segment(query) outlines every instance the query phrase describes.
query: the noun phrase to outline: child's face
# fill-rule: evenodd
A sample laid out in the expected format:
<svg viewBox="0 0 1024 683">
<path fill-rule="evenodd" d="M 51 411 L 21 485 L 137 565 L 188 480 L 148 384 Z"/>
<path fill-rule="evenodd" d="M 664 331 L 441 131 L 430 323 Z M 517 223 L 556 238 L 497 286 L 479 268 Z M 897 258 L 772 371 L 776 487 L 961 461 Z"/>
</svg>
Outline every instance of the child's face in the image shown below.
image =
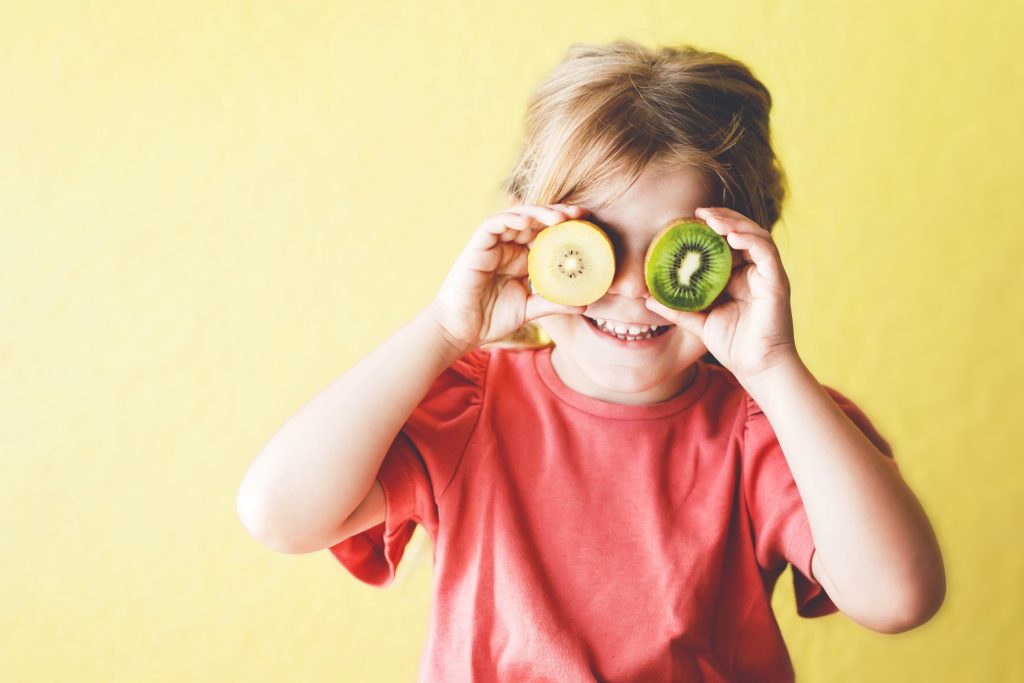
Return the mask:
<svg viewBox="0 0 1024 683">
<path fill-rule="evenodd" d="M 717 186 L 694 169 L 668 169 L 651 163 L 622 197 L 606 208 L 596 208 L 601 201 L 581 202 L 592 213 L 582 218 L 593 221 L 606 232 L 615 247 L 616 267 L 613 282 L 603 297 L 588 306 L 584 315 L 550 315 L 536 320 L 556 345 L 552 353 L 552 362 L 561 380 L 580 393 L 613 402 L 633 404 L 657 402 L 668 399 L 687 385 L 691 377 L 689 367 L 707 351 L 701 340 L 644 307 L 644 301 L 650 294 L 645 283 L 644 266 L 645 253 L 655 233 L 673 218 L 694 216 L 698 207 L 718 205 Z M 628 324 L 669 325 L 668 332 L 647 341 L 621 341 L 597 329 L 588 318 L 596 318 Z"/>
</svg>

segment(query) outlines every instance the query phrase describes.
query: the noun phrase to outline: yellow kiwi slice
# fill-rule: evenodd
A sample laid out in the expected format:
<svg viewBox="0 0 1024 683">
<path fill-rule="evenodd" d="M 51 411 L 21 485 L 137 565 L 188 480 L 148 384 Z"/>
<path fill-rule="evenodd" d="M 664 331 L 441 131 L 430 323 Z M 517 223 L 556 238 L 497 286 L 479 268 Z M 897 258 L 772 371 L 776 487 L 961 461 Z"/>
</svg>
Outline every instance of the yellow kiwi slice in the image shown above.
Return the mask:
<svg viewBox="0 0 1024 683">
<path fill-rule="evenodd" d="M 569 220 L 543 229 L 535 237 L 528 254 L 528 275 L 535 289 L 546 299 L 555 303 L 574 306 L 584 306 L 601 298 L 610 286 L 615 272 L 615 258 L 611 241 L 598 226 L 586 220 Z"/>
</svg>

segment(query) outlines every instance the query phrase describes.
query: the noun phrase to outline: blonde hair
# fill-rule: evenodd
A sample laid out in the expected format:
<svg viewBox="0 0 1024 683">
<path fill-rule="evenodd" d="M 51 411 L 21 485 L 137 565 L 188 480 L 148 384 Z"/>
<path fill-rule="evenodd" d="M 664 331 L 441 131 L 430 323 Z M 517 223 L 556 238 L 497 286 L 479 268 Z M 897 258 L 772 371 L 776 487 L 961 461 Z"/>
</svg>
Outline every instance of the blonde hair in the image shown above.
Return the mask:
<svg viewBox="0 0 1024 683">
<path fill-rule="evenodd" d="M 536 204 L 575 203 L 605 195 L 601 208 L 620 198 L 650 162 L 700 170 L 721 189 L 721 205 L 737 210 L 770 232 L 778 220 L 788 183 L 770 143 L 769 117 L 772 101 L 770 93 L 745 64 L 723 54 L 683 45 L 649 49 L 631 40 L 618 40 L 607 45 L 573 44 L 564 59 L 536 88 L 527 107 L 523 146 L 513 170 L 502 185 L 508 197 L 517 203 Z M 535 323 L 527 323 L 518 331 L 494 344 L 505 346 L 545 346 L 551 343 Z"/>
</svg>

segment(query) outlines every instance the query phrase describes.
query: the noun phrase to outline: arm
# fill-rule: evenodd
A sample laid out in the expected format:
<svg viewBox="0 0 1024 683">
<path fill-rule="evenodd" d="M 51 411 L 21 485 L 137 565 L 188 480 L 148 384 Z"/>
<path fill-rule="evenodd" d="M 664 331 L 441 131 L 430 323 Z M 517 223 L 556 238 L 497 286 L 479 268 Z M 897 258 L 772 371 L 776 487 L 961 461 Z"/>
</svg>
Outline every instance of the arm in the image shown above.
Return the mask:
<svg viewBox="0 0 1024 683">
<path fill-rule="evenodd" d="M 795 349 L 789 282 L 770 232 L 730 207 L 699 207 L 694 212 L 731 245 L 734 265 L 722 302 L 705 312 L 682 312 L 669 309 L 648 297 L 646 306 L 697 336 L 736 377 L 766 415 L 778 439 L 805 508 L 815 548 L 810 570 L 839 609 L 865 627 L 888 634 L 908 630 L 928 620 L 939 608 L 945 596 L 945 576 L 941 552 L 927 516 L 902 477 L 833 400 L 804 365 Z"/>
<path fill-rule="evenodd" d="M 388 450 L 399 431 L 441 373 L 468 350 L 499 339 L 521 327 L 525 322 L 554 313 L 581 313 L 584 307 L 555 304 L 527 291 L 529 245 L 536 233 L 544 228 L 587 213 L 582 207 L 520 205 L 484 219 L 463 249 L 431 304 L 379 347 L 316 396 L 277 431 L 252 464 L 243 481 L 237 500 L 238 514 L 247 530 L 265 545 L 283 552 L 304 553 L 326 548 L 380 518 L 382 495 L 374 483 Z"/>
<path fill-rule="evenodd" d="M 805 508 L 816 549 L 812 561 L 812 572 L 836 605 L 853 620 L 870 629 L 885 633 L 898 633 L 921 625 L 937 612 L 945 597 L 945 574 L 941 551 L 925 511 L 900 475 L 834 401 L 796 355 L 789 362 L 780 364 L 748 383 L 746 387 L 772 425 L 791 470 Z"/>
<path fill-rule="evenodd" d="M 436 378 L 468 349 L 446 336 L 429 306 L 372 352 L 319 393 L 281 426 L 254 460 L 244 478 L 237 497 L 237 512 L 248 532 L 270 548 L 283 552 L 302 553 L 326 548 L 344 538 L 343 525 L 368 494 L 392 441 Z"/>
</svg>

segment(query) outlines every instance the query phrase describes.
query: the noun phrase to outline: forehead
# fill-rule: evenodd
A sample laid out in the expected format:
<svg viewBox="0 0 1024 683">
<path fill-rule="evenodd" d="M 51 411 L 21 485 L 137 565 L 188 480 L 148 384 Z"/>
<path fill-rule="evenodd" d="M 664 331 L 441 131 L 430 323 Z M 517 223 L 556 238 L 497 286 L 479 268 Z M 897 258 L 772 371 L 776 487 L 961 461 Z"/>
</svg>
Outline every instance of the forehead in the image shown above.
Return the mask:
<svg viewBox="0 0 1024 683">
<path fill-rule="evenodd" d="M 666 222 L 675 218 L 693 216 L 697 207 L 718 205 L 715 195 L 715 183 L 711 181 L 706 173 L 692 167 L 678 168 L 666 167 L 652 163 L 648 165 L 632 185 L 617 199 L 607 206 L 601 206 L 610 195 L 600 196 L 579 203 L 591 211 L 596 220 L 618 228 L 647 232 L 655 231 Z"/>
</svg>

